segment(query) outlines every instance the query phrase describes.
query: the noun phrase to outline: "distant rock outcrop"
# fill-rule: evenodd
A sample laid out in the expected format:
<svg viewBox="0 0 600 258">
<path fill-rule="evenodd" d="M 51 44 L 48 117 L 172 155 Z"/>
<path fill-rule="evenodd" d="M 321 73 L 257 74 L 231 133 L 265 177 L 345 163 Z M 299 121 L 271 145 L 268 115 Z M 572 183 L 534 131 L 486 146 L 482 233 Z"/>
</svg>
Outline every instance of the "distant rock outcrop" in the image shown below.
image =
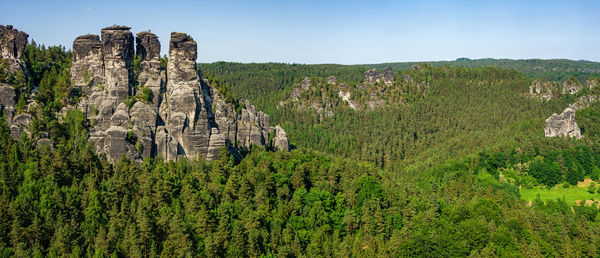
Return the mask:
<svg viewBox="0 0 600 258">
<path fill-rule="evenodd" d="M 197 43 L 186 33 L 172 32 L 169 47 L 169 59 L 165 70 L 160 67 L 160 43 L 156 35 L 149 32 L 140 32 L 135 37 L 136 46 L 134 50 L 134 38 L 128 26 L 112 26 L 102 29 L 101 38 L 96 35 L 85 35 L 76 38 L 73 44 L 73 63 L 71 69 L 71 80 L 74 87 L 81 89 L 83 95 L 78 106 L 91 122 L 90 141 L 94 143 L 97 152 L 105 154 L 110 162 L 117 162 L 123 155 L 137 161 L 147 157 L 161 156 L 167 159 L 175 159 L 179 157 L 215 159 L 223 147 L 239 157 L 238 148 L 249 148 L 251 144 L 262 145 L 273 145 L 280 149 L 288 149 L 285 132 L 279 127 L 270 127 L 268 116 L 261 112 L 257 112 L 253 106 L 243 100 L 239 115 L 232 103 L 227 103 L 219 97 L 220 93 L 202 78 L 196 67 Z M 134 54 L 137 54 L 139 65 L 133 68 Z M 270 142 L 269 135 L 275 132 L 275 138 Z M 142 91 L 146 88 L 150 90 L 150 96 Z"/>
<path fill-rule="evenodd" d="M 379 72 L 375 69 L 372 69 L 367 71 L 363 74 L 364 80 L 365 83 L 372 84 L 383 81 L 385 84 L 389 84 L 393 83 L 394 79 L 394 73 L 391 67 L 386 67 L 383 72 Z"/>
<path fill-rule="evenodd" d="M 551 100 L 555 95 L 559 86 L 556 84 L 546 80 L 534 80 L 531 85 L 529 90 L 529 94 L 536 97 L 540 99 L 549 100 Z"/>
<path fill-rule="evenodd" d="M 582 138 L 581 132 L 575 120 L 575 110 L 571 108 L 566 108 L 560 115 L 555 113 L 547 119 L 546 118 L 545 135 L 547 137 L 553 137 L 560 136 L 569 137 Z"/>
<path fill-rule="evenodd" d="M 576 80 L 568 80 L 563 83 L 563 93 L 576 94 L 583 88 Z"/>
</svg>

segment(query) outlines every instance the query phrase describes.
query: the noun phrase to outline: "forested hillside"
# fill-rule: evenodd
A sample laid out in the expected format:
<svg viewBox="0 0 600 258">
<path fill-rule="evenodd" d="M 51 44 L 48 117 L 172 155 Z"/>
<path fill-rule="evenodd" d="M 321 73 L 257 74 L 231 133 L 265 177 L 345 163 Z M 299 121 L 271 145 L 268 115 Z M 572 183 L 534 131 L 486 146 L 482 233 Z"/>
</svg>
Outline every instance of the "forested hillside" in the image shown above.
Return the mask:
<svg viewBox="0 0 600 258">
<path fill-rule="evenodd" d="M 285 128 L 294 150 L 290 152 L 268 150 L 254 145 L 239 162 L 222 150 L 218 159 L 209 162 L 199 159 L 164 160 L 159 157 L 145 159 L 139 164 L 124 157 L 112 165 L 104 155 L 98 155 L 88 139 L 89 122 L 80 110 L 58 113 L 65 105 L 77 102 L 78 96 L 68 80 L 71 53 L 60 47 L 46 47 L 29 44 L 23 58 L 30 74 L 29 81 L 20 81 L 5 72 L 1 81 L 19 89 L 21 108 L 32 114 L 31 137 L 24 133 L 15 140 L 4 118 L 0 119 L 0 211 L 0 257 L 86 256 L 97 257 L 322 257 L 424 256 L 443 257 L 468 256 L 597 256 L 600 252 L 600 214 L 597 207 L 600 196 L 596 184 L 585 185 L 586 199 L 576 199 L 589 205 L 577 205 L 572 200 L 537 197 L 525 201 L 522 192 L 572 190 L 586 178 L 595 182 L 600 179 L 599 112 L 596 102 L 576 112 L 585 137 L 581 140 L 544 137 L 544 120 L 588 92 L 584 90 L 577 95 L 563 94 L 547 101 L 528 94 L 532 79 L 519 71 L 490 67 L 470 68 L 421 64 L 419 69 L 397 70 L 393 84 L 362 85 L 364 67 L 331 65 L 313 66 L 268 64 L 239 65 L 226 63 L 202 65 L 206 78 L 229 98 L 242 96 L 251 100 Z M 341 100 L 333 109 L 333 115 L 320 117 L 315 110 L 278 104 L 308 75 L 316 88 L 307 97 L 314 101 L 319 94 L 336 95 L 326 78 L 335 75 L 339 83 L 346 83 L 359 104 L 363 90 L 384 90 L 385 104 L 374 108 L 352 109 Z M 52 144 L 40 144 L 35 140 L 45 131 Z M 36 102 L 24 103 L 31 96 Z"/>
<path fill-rule="evenodd" d="M 446 66 L 441 67 L 421 64 L 421 68 L 397 71 L 395 83 L 386 88 L 388 97 L 393 89 L 398 89 L 400 100 L 373 109 L 355 110 L 340 106 L 334 109 L 334 115 L 321 120 L 315 110 L 299 109 L 295 106 L 280 106 L 279 102 L 288 98 L 292 85 L 274 83 L 283 75 L 276 74 L 266 78 L 261 85 L 260 77 L 249 76 L 258 69 L 253 65 L 240 65 L 238 73 L 219 72 L 215 67 L 238 67 L 234 64 L 220 63 L 206 66 L 205 73 L 211 76 L 223 76 L 225 83 L 230 83 L 233 94 L 241 94 L 245 91 L 251 92 L 258 87 L 273 94 L 252 94 L 243 97 L 251 98 L 288 131 L 292 143 L 301 148 L 313 149 L 332 154 L 369 161 L 381 167 L 394 165 L 402 167 L 414 164 L 429 166 L 443 160 L 487 149 L 510 148 L 530 148 L 534 145 L 547 145 L 543 135 L 544 120 L 553 113 L 559 112 L 575 99 L 567 93 L 550 101 L 541 101 L 527 94 L 532 80 L 518 71 L 491 67 L 469 68 Z M 342 69 L 338 72 L 337 82 L 344 82 L 343 77 L 348 78 L 349 71 Z M 249 77 L 248 83 L 235 78 L 232 74 Z M 347 84 L 357 84 L 357 81 L 347 80 Z M 274 63 L 269 66 L 277 67 Z M 353 96 L 359 95 L 354 91 Z"/>
</svg>

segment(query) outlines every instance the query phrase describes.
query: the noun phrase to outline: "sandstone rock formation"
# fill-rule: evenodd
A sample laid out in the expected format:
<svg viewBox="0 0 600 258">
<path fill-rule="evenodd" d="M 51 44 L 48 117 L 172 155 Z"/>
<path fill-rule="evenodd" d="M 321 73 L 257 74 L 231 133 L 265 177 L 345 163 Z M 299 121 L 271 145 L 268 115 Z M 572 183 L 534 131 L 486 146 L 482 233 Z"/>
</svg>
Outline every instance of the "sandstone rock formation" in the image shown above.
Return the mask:
<svg viewBox="0 0 600 258">
<path fill-rule="evenodd" d="M 563 93 L 576 94 L 583 88 L 577 81 L 573 81 L 569 80 L 563 83 Z"/>
<path fill-rule="evenodd" d="M 386 67 L 384 70 L 383 79 L 385 84 L 389 84 L 393 83 L 394 79 L 394 73 L 391 67 Z"/>
<path fill-rule="evenodd" d="M 236 109 L 232 103 L 226 103 L 217 90 L 211 87 L 208 81 L 204 80 L 196 67 L 197 43 L 186 33 L 172 32 L 169 47 L 169 58 L 166 69 L 162 69 L 160 63 L 160 43 L 156 35 L 146 31 L 138 33 L 135 37 L 136 46 L 134 50 L 134 38 L 128 26 L 112 26 L 101 30 L 101 38 L 96 35 L 85 35 L 76 38 L 73 44 L 73 62 L 71 70 L 71 80 L 73 86 L 81 89 L 83 96 L 78 106 L 91 122 L 90 141 L 94 143 L 97 152 L 105 154 L 110 162 L 116 162 L 124 155 L 137 162 L 146 157 L 162 156 L 167 159 L 176 159 L 180 157 L 196 158 L 201 157 L 211 161 L 216 158 L 223 147 L 239 158 L 238 148 L 247 148 L 251 145 L 272 145 L 280 149 L 288 150 L 287 138 L 282 128 L 269 126 L 269 116 L 257 110 L 247 102 L 241 100 L 240 109 Z M 142 92 L 147 88 L 151 92 L 149 100 Z M 269 139 L 270 132 L 275 134 L 274 139 Z"/>
<path fill-rule="evenodd" d="M 7 84 L 0 84 L 0 114 L 4 113 L 6 114 L 6 118 L 10 121 L 14 115 L 15 111 L 15 106 L 17 102 L 17 97 L 15 88 Z"/>
<path fill-rule="evenodd" d="M 556 90 L 559 86 L 554 84 L 553 83 L 546 80 L 534 80 L 530 86 L 529 93 L 529 94 L 534 96 L 540 99 L 550 100 L 554 97 Z"/>
<path fill-rule="evenodd" d="M 10 25 L 4 26 L 0 25 L 0 57 L 5 63 L 5 70 L 24 84 L 29 80 L 29 74 L 27 68 L 22 60 L 22 56 L 28 41 L 28 34 L 17 30 Z M 22 132 L 29 134 L 28 126 L 32 119 L 31 115 L 27 114 L 22 111 L 18 114 L 16 108 L 17 101 L 21 93 L 19 90 L 8 84 L 0 83 L 0 115 L 5 114 L 10 130 L 11 136 L 16 140 Z"/>
<path fill-rule="evenodd" d="M 560 115 L 555 113 L 547 119 L 546 118 L 545 135 L 547 137 L 554 137 L 558 136 L 571 137 L 582 138 L 580 130 L 575 120 L 575 110 L 571 108 L 566 108 Z"/>
<path fill-rule="evenodd" d="M 327 83 L 330 84 L 336 84 L 336 80 L 337 80 L 335 76 L 329 76 L 327 79 Z"/>
<path fill-rule="evenodd" d="M 4 26 L 0 24 L 0 58 L 8 61 L 9 72 L 14 73 L 24 69 L 21 59 L 23 53 L 25 49 L 26 45 L 28 41 L 28 34 L 24 32 L 19 31 L 11 25 Z"/>
<path fill-rule="evenodd" d="M 379 72 L 375 69 L 372 69 L 365 72 L 363 76 L 364 76 L 364 82 L 370 84 L 374 84 L 374 83 L 383 81 L 385 84 L 389 84 L 393 83 L 394 79 L 394 73 L 391 67 L 386 67 L 383 72 Z"/>
</svg>

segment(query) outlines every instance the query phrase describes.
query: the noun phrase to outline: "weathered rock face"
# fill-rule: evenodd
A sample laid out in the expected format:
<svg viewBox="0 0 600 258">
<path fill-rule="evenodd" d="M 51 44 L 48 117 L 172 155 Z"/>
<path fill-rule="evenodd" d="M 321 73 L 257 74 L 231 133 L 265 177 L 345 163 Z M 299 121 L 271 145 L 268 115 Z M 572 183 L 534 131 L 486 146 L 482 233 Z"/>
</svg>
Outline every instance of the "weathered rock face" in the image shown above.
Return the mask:
<svg viewBox="0 0 600 258">
<path fill-rule="evenodd" d="M 389 84 L 393 83 L 394 79 L 394 73 L 391 67 L 387 67 L 384 69 L 384 73 L 383 78 L 385 84 Z"/>
<path fill-rule="evenodd" d="M 371 69 L 371 70 L 366 71 L 363 76 L 364 76 L 364 82 L 367 83 L 372 84 L 383 79 L 383 74 L 382 74 L 375 69 Z"/>
<path fill-rule="evenodd" d="M 565 81 L 563 84 L 563 93 L 575 94 L 577 93 L 583 88 L 578 82 L 574 81 Z"/>
<path fill-rule="evenodd" d="M 133 37 L 127 26 L 114 26 L 102 29 L 102 41 L 97 35 L 86 35 L 76 38 L 73 47 L 73 62 L 71 70 L 71 78 L 74 86 L 82 89 L 84 96 L 78 106 L 91 122 L 90 139 L 95 145 L 97 152 L 105 154 L 110 162 L 117 162 L 123 155 L 137 161 L 147 157 L 161 156 L 167 159 L 175 159 L 179 157 L 216 159 L 223 146 L 235 155 L 239 155 L 236 147 L 248 147 L 252 144 L 263 145 L 272 144 L 278 148 L 288 150 L 287 138 L 283 129 L 269 126 L 269 116 L 255 110 L 254 106 L 242 101 L 241 114 L 236 113 L 236 107 L 220 99 L 218 91 L 212 88 L 196 69 L 197 44 L 188 34 L 176 32 L 172 33 L 169 48 L 169 58 L 166 71 L 160 68 L 160 43 L 156 35 L 149 32 L 140 32 L 135 37 L 137 54 L 140 62 L 134 72 L 132 63 L 134 58 Z M 136 82 L 140 88 L 148 88 L 151 92 L 151 101 L 141 98 L 141 90 L 134 92 L 132 86 Z M 124 102 L 129 96 L 136 101 L 128 107 Z M 277 136 L 271 144 L 267 138 L 273 131 Z"/>
<path fill-rule="evenodd" d="M 327 79 L 327 83 L 332 84 L 336 84 L 336 77 L 334 76 L 329 76 Z"/>
<path fill-rule="evenodd" d="M 389 84 L 393 83 L 394 79 L 394 75 L 393 71 L 391 67 L 385 67 L 383 74 L 382 72 L 378 72 L 376 69 L 372 69 L 365 72 L 363 76 L 364 76 L 364 82 L 366 83 L 373 84 L 377 82 L 383 81 L 385 84 Z"/>
<path fill-rule="evenodd" d="M 5 84 L 0 84 L 0 115 L 5 112 L 7 119 L 13 118 L 15 110 L 15 106 L 17 102 L 16 94 L 16 90 L 12 86 Z"/>
<path fill-rule="evenodd" d="M 136 50 L 137 55 L 141 58 L 140 66 L 138 71 L 134 71 L 136 74 L 139 86 L 148 88 L 152 93 L 152 101 L 157 107 L 162 101 L 162 95 L 164 94 L 165 88 L 166 74 L 160 69 L 160 43 L 157 36 L 149 32 L 141 32 L 136 35 L 136 41 L 137 45 Z"/>
<path fill-rule="evenodd" d="M 196 71 L 196 42 L 189 36 L 183 33 L 174 32 L 171 35 L 169 62 L 167 66 L 167 82 L 166 101 L 161 107 L 165 112 L 165 126 L 170 135 L 177 141 L 184 153 L 177 153 L 189 157 L 196 157 L 200 154 L 207 154 L 210 137 L 209 113 L 205 104 L 204 94 L 201 90 L 200 80 Z"/>
<path fill-rule="evenodd" d="M 0 57 L 5 61 L 7 72 L 25 84 L 29 78 L 29 74 L 21 58 L 25 49 L 28 39 L 28 34 L 17 30 L 10 25 L 4 26 L 0 25 Z M 15 139 L 19 137 L 21 132 L 29 133 L 28 126 L 32 119 L 31 115 L 22 113 L 18 114 L 15 108 L 20 92 L 9 84 L 0 84 L 0 115 L 5 114 L 11 132 L 11 136 Z"/>
<path fill-rule="evenodd" d="M 111 26 L 101 30 L 102 40 L 102 51 L 104 63 L 104 68 L 105 84 L 108 95 L 104 102 L 110 101 L 113 107 L 124 101 L 131 93 L 131 86 L 132 72 L 131 68 L 134 55 L 134 39 L 129 27 L 123 26 Z"/>
<path fill-rule="evenodd" d="M 566 108 L 560 115 L 555 113 L 547 119 L 546 118 L 545 135 L 547 137 L 554 137 L 558 136 L 571 137 L 581 138 L 582 136 L 579 128 L 575 120 L 575 110 L 571 108 Z"/>
<path fill-rule="evenodd" d="M 551 100 L 554 96 L 554 94 L 558 86 L 546 80 L 534 80 L 531 85 L 529 91 L 530 94 L 540 99 Z"/>
<path fill-rule="evenodd" d="M 20 59 L 23 53 L 27 43 L 28 38 L 28 34 L 17 30 L 11 25 L 4 26 L 0 24 L 0 51 L 2 59 Z"/>
</svg>

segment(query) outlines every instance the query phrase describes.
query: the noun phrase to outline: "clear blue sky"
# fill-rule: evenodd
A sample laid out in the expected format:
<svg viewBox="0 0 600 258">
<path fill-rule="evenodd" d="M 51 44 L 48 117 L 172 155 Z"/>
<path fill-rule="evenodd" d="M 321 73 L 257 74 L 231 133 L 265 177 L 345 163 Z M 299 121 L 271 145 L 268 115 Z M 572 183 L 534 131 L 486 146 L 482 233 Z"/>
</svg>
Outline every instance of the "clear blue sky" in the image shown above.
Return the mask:
<svg viewBox="0 0 600 258">
<path fill-rule="evenodd" d="M 0 0 L 0 24 L 11 24 L 30 35 L 30 39 L 48 45 L 60 44 L 70 48 L 75 37 L 87 33 L 99 34 L 101 28 L 115 24 L 131 26 L 134 33 L 148 29 L 158 35 L 162 45 L 162 54 L 167 53 L 170 31 L 188 32 L 198 43 L 198 62 L 229 61 L 248 62 L 340 63 L 344 64 L 416 61 L 453 60 L 460 57 L 477 58 L 561 58 L 600 61 L 600 1 L 554 0 L 490 1 L 389 1 L 385 0 L 371 1 L 288 1 L 284 0 L 248 1 L 213 0 L 209 1 L 152 1 L 106 0 L 86 1 L 82 0 L 32 1 Z"/>
</svg>

